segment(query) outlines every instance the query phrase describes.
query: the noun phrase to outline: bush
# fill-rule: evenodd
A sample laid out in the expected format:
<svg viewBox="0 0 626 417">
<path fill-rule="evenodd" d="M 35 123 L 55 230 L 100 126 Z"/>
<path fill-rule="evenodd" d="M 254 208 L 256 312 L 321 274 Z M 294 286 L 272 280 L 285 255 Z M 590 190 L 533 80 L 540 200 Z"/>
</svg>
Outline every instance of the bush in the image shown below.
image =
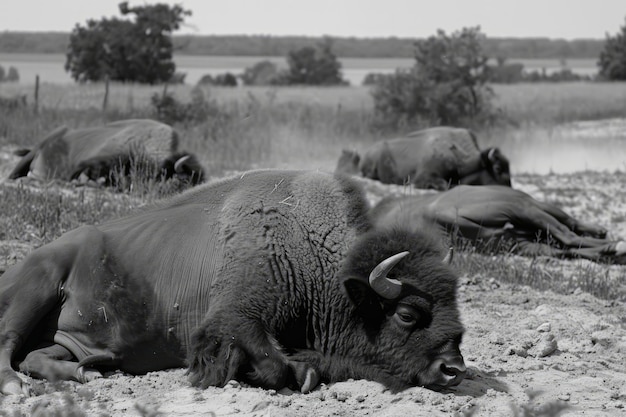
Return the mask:
<svg viewBox="0 0 626 417">
<path fill-rule="evenodd" d="M 420 127 L 424 124 L 431 125 L 471 125 L 491 123 L 494 114 L 491 104 L 493 92 L 486 84 L 490 73 L 487 64 L 488 58 L 483 55 L 480 42 L 483 37 L 477 27 L 454 32 L 450 37 L 440 30 L 437 35 L 415 43 L 416 66 L 408 71 L 397 70 L 395 74 L 381 77 L 372 90 L 377 120 L 383 124 L 407 127 Z"/>
<path fill-rule="evenodd" d="M 548 74 L 544 68 L 540 71 L 532 71 L 524 74 L 523 81 L 528 82 L 562 82 L 583 81 L 587 81 L 591 80 L 591 76 L 585 76 L 577 74 L 573 72 L 567 68 L 562 69 Z"/>
<path fill-rule="evenodd" d="M 289 52 L 287 58 L 289 69 L 281 74 L 276 80 L 276 84 L 299 85 L 348 85 L 347 81 L 343 80 L 341 72 L 341 64 L 335 55 L 332 51 L 332 41 L 327 38 L 318 44 L 316 48 L 312 47 L 306 47 Z"/>
<path fill-rule="evenodd" d="M 279 75 L 278 67 L 270 61 L 265 60 L 257 63 L 252 66 L 245 69 L 241 77 L 244 85 L 272 85 L 276 83 L 276 80 Z"/>
<path fill-rule="evenodd" d="M 4 67 L 0 65 L 0 82 L 18 82 L 20 77 L 18 72 L 16 68 L 12 66 L 10 67 L 9 68 L 7 73 Z"/>
<path fill-rule="evenodd" d="M 491 122 L 492 111 L 484 108 L 491 99 L 491 90 L 487 90 L 488 97 L 482 97 L 483 91 L 473 91 L 463 86 L 461 82 L 453 83 L 438 83 L 415 70 L 397 70 L 395 74 L 387 75 L 380 78 L 372 91 L 375 105 L 376 122 L 385 126 L 404 130 L 436 125 L 466 125 L 487 124 Z"/>
<path fill-rule="evenodd" d="M 626 80 L 626 25 L 621 28 L 621 32 L 612 37 L 607 34 L 607 38 L 603 49 L 600 54 L 598 64 L 599 70 L 599 75 L 604 78 L 610 80 Z"/>
<path fill-rule="evenodd" d="M 381 73 L 367 73 L 362 82 L 362 85 L 367 86 L 371 86 L 376 84 L 380 82 L 385 76 L 385 74 Z"/>
<path fill-rule="evenodd" d="M 216 75 L 215 77 L 210 74 L 206 74 L 200 78 L 200 79 L 197 83 L 198 86 L 204 86 L 208 85 L 233 87 L 238 85 L 237 78 L 236 76 L 229 72 L 225 73 Z"/>
<path fill-rule="evenodd" d="M 504 63 L 500 63 L 496 66 L 489 66 L 489 81 L 493 83 L 509 84 L 516 83 L 520 82 L 524 80 L 524 68 L 523 64 L 519 63 L 514 63 L 508 64 Z"/>
<path fill-rule="evenodd" d="M 445 125 L 460 125 L 475 124 L 491 114 L 490 103 L 494 93 L 486 85 L 489 73 L 487 65 L 487 57 L 483 55 L 480 43 L 482 36 L 477 28 L 469 28 L 448 36 L 441 29 L 437 35 L 415 43 L 416 66 L 408 71 L 397 71 L 393 75 L 381 77 L 372 90 L 375 106 L 376 117 L 380 122 L 397 126 Z"/>
<path fill-rule="evenodd" d="M 155 93 L 151 98 L 151 103 L 154 109 L 156 118 L 160 121 L 172 125 L 175 123 L 200 123 L 219 113 L 218 105 L 215 101 L 206 99 L 202 89 L 197 88 L 191 91 L 192 98 L 190 103 L 182 103 L 176 99 L 172 93 L 165 92 L 161 94 Z"/>
<path fill-rule="evenodd" d="M 236 76 L 229 72 L 226 73 L 217 75 L 214 80 L 214 84 L 218 86 L 236 87 L 238 85 L 237 78 Z"/>
</svg>

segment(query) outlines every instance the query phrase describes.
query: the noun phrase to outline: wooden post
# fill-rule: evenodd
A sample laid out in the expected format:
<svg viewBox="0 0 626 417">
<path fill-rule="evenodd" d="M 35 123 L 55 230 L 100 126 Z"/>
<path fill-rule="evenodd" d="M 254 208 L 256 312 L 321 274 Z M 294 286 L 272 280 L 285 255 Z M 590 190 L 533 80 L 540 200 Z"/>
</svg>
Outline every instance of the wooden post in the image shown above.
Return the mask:
<svg viewBox="0 0 626 417">
<path fill-rule="evenodd" d="M 108 105 L 109 87 L 109 79 L 108 74 L 105 78 L 105 92 L 103 102 L 103 112 L 106 112 L 107 110 Z"/>
<path fill-rule="evenodd" d="M 34 101 L 34 109 L 35 113 L 38 113 L 39 105 L 39 76 L 37 73 L 35 82 Z"/>
</svg>

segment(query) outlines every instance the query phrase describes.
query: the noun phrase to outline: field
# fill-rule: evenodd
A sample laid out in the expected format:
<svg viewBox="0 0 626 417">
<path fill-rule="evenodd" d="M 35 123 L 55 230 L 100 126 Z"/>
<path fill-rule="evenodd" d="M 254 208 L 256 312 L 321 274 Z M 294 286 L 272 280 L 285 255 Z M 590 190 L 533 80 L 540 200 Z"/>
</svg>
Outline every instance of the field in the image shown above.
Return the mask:
<svg viewBox="0 0 626 417">
<path fill-rule="evenodd" d="M 41 382 L 25 376 L 35 395 L 27 399 L 5 397 L 1 413 L 44 415 L 173 415 L 303 416 L 352 415 L 399 416 L 408 415 L 549 416 L 568 406 L 563 415 L 623 415 L 626 404 L 626 364 L 626 267 L 574 261 L 499 255 L 490 257 L 460 252 L 453 261 L 461 276 L 460 305 L 467 332 L 461 347 L 471 374 L 459 387 L 443 394 L 417 388 L 393 395 L 374 382 L 356 381 L 325 385 L 307 396 L 285 390 L 278 393 L 247 387 L 233 381 L 227 387 L 199 390 L 189 387 L 183 371 L 155 372 L 139 378 L 120 373 L 86 384 Z M 481 146 L 498 145 L 511 160 L 514 185 L 541 200 L 551 201 L 580 218 L 608 227 L 614 237 L 626 238 L 626 193 L 623 187 L 626 177 L 626 123 L 623 112 L 626 107 L 626 84 L 575 83 L 567 84 L 496 86 L 496 105 L 502 108 L 502 124 L 477 131 Z M 270 88 L 204 89 L 201 94 L 212 110 L 207 118 L 176 124 L 183 137 L 183 148 L 198 153 L 212 179 L 251 168 L 278 167 L 332 171 L 342 148 L 360 148 L 382 137 L 391 137 L 404 133 L 376 127 L 368 89 L 354 88 Z M 0 263 L 11 264 L 23 258 L 30 250 L 81 224 L 98 222 L 127 213 L 162 196 L 161 190 L 149 186 L 130 194 L 114 194 L 104 190 L 71 187 L 65 184 L 15 183 L 1 180 Z M 69 86 L 42 84 L 38 112 L 30 108 L 0 112 L 0 178 L 4 178 L 18 160 L 12 150 L 32 145 L 57 125 L 86 126 L 127 117 L 155 117 L 149 97 L 162 93 L 164 87 L 112 86 L 106 113 L 102 111 L 103 85 Z M 363 180 L 372 202 L 386 195 L 414 192 L 401 187 L 385 187 Z M 1 86 L 0 95 L 27 94 L 32 105 L 32 86 Z M 181 102 L 192 101 L 191 87 L 169 87 Z"/>
</svg>

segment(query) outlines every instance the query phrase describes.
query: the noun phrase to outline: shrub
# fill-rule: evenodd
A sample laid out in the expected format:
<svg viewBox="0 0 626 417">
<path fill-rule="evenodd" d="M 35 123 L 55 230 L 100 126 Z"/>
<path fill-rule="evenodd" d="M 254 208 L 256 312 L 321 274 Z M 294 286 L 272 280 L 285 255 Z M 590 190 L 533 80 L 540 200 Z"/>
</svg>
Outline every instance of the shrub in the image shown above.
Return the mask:
<svg viewBox="0 0 626 417">
<path fill-rule="evenodd" d="M 265 60 L 257 63 L 252 66 L 245 69 L 241 77 L 244 85 L 271 85 L 275 83 L 275 80 L 279 74 L 277 66 L 269 60 Z"/>
<path fill-rule="evenodd" d="M 376 84 L 380 82 L 385 75 L 386 74 L 380 73 L 367 73 L 362 82 L 362 85 L 367 86 L 371 86 Z"/>
<path fill-rule="evenodd" d="M 380 122 L 397 126 L 408 125 L 419 126 L 424 123 L 431 125 L 467 125 L 484 124 L 491 121 L 494 113 L 491 104 L 493 92 L 486 84 L 489 74 L 487 63 L 488 58 L 483 55 L 480 42 L 484 36 L 480 33 L 479 28 L 465 28 L 448 36 L 442 30 L 425 40 L 417 41 L 415 45 L 416 66 L 408 71 L 397 70 L 395 74 L 381 77 L 372 90 L 375 106 L 376 117 Z"/>
<path fill-rule="evenodd" d="M 18 82 L 20 77 L 18 72 L 16 68 L 12 66 L 9 67 L 8 72 L 5 69 L 1 64 L 0 66 L 0 83 L 3 82 Z"/>
<path fill-rule="evenodd" d="M 214 85 L 214 79 L 212 75 L 210 74 L 206 74 L 202 76 L 197 83 L 198 86 L 210 85 Z"/>
<path fill-rule="evenodd" d="M 158 120 L 171 125 L 175 123 L 199 123 L 205 121 L 210 117 L 215 115 L 220 112 L 216 101 L 206 99 L 204 93 L 201 89 L 195 88 L 191 93 L 192 98 L 190 103 L 182 103 L 176 99 L 172 93 L 165 92 L 161 94 L 155 93 L 151 98 L 151 103 L 154 109 L 155 116 Z"/>
<path fill-rule="evenodd" d="M 626 80 L 626 25 L 621 28 L 621 32 L 617 34 L 613 37 L 607 34 L 607 38 L 603 49 L 600 54 L 598 62 L 599 72 L 600 76 L 609 80 Z"/>
<path fill-rule="evenodd" d="M 237 78 L 234 74 L 229 72 L 222 74 L 217 74 L 215 77 L 210 74 L 206 74 L 200 78 L 200 79 L 197 83 L 198 86 L 204 86 L 208 85 L 221 86 L 233 87 L 238 85 Z"/>
<path fill-rule="evenodd" d="M 520 82 L 524 80 L 524 68 L 523 64 L 519 63 L 512 63 L 508 64 L 503 62 L 495 66 L 489 66 L 489 81 L 493 83 L 511 84 Z"/>
<path fill-rule="evenodd" d="M 288 52 L 287 59 L 289 69 L 278 77 L 277 83 L 293 85 L 297 84 L 312 85 L 344 85 L 349 84 L 342 78 L 341 69 L 341 64 L 332 50 L 332 42 L 330 38 L 326 38 L 316 46 L 318 47 L 306 47 Z"/>
<path fill-rule="evenodd" d="M 229 72 L 226 73 L 217 75 L 214 80 L 214 84 L 218 86 L 236 87 L 238 85 L 237 78 L 236 76 Z"/>
</svg>

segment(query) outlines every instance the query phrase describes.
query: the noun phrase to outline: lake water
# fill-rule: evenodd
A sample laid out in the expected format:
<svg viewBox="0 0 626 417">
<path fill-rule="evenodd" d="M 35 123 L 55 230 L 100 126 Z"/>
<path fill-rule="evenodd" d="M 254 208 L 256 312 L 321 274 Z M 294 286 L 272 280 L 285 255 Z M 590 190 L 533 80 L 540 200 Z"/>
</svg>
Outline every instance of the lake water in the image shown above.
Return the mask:
<svg viewBox="0 0 626 417">
<path fill-rule="evenodd" d="M 205 74 L 215 75 L 230 72 L 236 75 L 260 61 L 269 60 L 281 68 L 287 68 L 286 57 L 243 56 L 203 56 L 175 55 L 174 59 L 178 72 L 186 73 L 185 83 L 193 85 Z M 0 64 L 7 70 L 11 65 L 19 71 L 20 83 L 33 85 L 38 74 L 41 82 L 61 84 L 73 82 L 69 74 L 64 70 L 65 56 L 61 54 L 16 54 L 0 53 Z M 341 58 L 343 78 L 349 81 L 350 85 L 360 85 L 368 73 L 392 73 L 399 68 L 410 68 L 415 62 L 413 58 Z M 531 71 L 545 69 L 548 73 L 562 69 L 561 64 L 558 60 L 510 60 L 510 62 L 520 62 L 524 64 L 526 70 Z M 594 59 L 586 60 L 568 60 L 567 65 L 573 72 L 583 75 L 593 75 L 598 71 Z"/>
</svg>

